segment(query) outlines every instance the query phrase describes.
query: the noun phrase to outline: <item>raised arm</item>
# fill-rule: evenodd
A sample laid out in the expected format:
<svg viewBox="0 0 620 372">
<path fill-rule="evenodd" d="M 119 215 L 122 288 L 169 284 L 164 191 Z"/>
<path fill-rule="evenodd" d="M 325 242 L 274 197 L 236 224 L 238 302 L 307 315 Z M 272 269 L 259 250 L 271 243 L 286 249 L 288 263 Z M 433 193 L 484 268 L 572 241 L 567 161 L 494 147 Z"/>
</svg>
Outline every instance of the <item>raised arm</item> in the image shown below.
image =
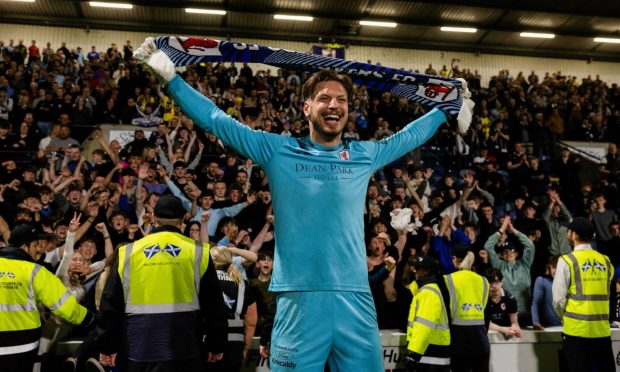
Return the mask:
<svg viewBox="0 0 620 372">
<path fill-rule="evenodd" d="M 7 243 L 8 243 L 10 234 L 10 230 L 8 225 L 5 219 L 0 215 L 0 233 L 2 236 L 3 240 Z"/>
<path fill-rule="evenodd" d="M 210 213 L 208 212 L 203 212 L 201 208 L 199 212 L 200 214 L 201 212 L 201 218 L 200 223 L 201 221 L 200 234 L 201 240 L 204 242 L 209 242 L 208 225 L 208 221 L 210 217 Z"/>
<path fill-rule="evenodd" d="M 64 253 L 62 257 L 61 261 L 55 273 L 56 276 L 61 279 L 67 276 L 70 262 L 71 262 L 74 251 L 74 246 L 76 239 L 76 231 L 80 225 L 79 221 L 81 215 L 74 213 L 73 219 L 69 222 L 69 227 L 65 242 L 64 249 Z"/>
<path fill-rule="evenodd" d="M 422 200 L 417 193 L 415 189 L 411 184 L 409 176 L 406 172 L 403 172 L 403 176 L 402 177 L 405 185 L 407 189 L 415 200 L 417 205 L 419 206 L 422 211 L 425 211 L 425 207 L 423 202 Z"/>
<path fill-rule="evenodd" d="M 162 146 L 157 146 L 157 152 L 161 166 L 165 169 L 168 175 L 171 175 L 173 172 L 173 167 L 165 153 L 161 147 Z"/>
<path fill-rule="evenodd" d="M 114 249 L 107 226 L 103 221 L 95 225 L 95 230 L 102 234 L 104 240 L 105 262 L 105 266 L 111 265 L 113 259 L 114 253 Z"/>
<path fill-rule="evenodd" d="M 457 209 L 461 209 L 460 208 L 465 202 L 469 197 L 471 193 L 477 185 L 477 181 L 474 181 L 473 176 L 473 175 L 467 173 L 463 178 L 466 180 L 466 186 L 458 199 L 455 204 Z"/>
<path fill-rule="evenodd" d="M 438 128 L 445 122 L 447 118 L 445 113 L 435 108 L 420 118 L 410 123 L 397 133 L 383 140 L 378 141 L 364 142 L 364 145 L 368 147 L 368 152 L 374 156 L 373 163 L 375 170 L 379 169 L 401 157 L 410 151 L 426 143 L 435 133 Z"/>
<path fill-rule="evenodd" d="M 172 96 L 185 114 L 193 120 L 195 124 L 207 132 L 212 133 L 246 157 L 250 158 L 262 166 L 268 164 L 271 157 L 283 143 L 292 139 L 260 131 L 256 131 L 230 117 L 205 96 L 191 87 L 176 75 L 173 64 L 163 52 L 157 50 L 152 38 L 148 38 L 136 52 L 136 58 L 152 70 L 162 83 L 166 84 L 168 93 Z"/>
<path fill-rule="evenodd" d="M 476 188 L 477 190 L 487 202 L 494 206 L 495 203 L 495 198 L 491 193 L 484 189 L 480 187 L 480 186 L 478 182 L 476 184 Z"/>
<path fill-rule="evenodd" d="M 107 153 L 110 158 L 114 163 L 118 163 L 119 159 L 118 158 L 118 154 L 115 153 L 109 145 L 106 140 L 103 136 L 101 132 L 101 130 L 97 129 L 94 133 L 94 137 L 95 139 L 106 153 Z"/>
<path fill-rule="evenodd" d="M 497 242 L 501 234 L 500 232 L 495 233 L 491 234 L 485 243 L 484 248 L 488 253 L 491 265 L 496 268 L 500 267 L 501 261 L 494 249 Z M 503 223 L 499 230 L 504 232 L 507 227 Z"/>
<path fill-rule="evenodd" d="M 165 135 L 165 139 L 167 144 L 167 148 L 168 152 L 167 157 L 170 162 L 172 162 L 176 161 L 176 159 L 174 155 L 173 145 L 172 138 L 172 133 L 176 133 L 176 129 L 170 134 L 166 133 Z"/>
<path fill-rule="evenodd" d="M 142 197 L 143 189 L 142 191 L 143 183 L 144 179 L 148 176 L 149 164 L 144 162 L 140 167 L 138 171 L 138 177 L 135 194 L 136 205 L 135 207 L 136 215 L 141 217 L 142 210 L 144 206 L 144 201 L 143 203 Z"/>
<path fill-rule="evenodd" d="M 256 253 L 248 250 L 242 249 L 235 247 L 227 247 L 234 256 L 238 256 L 242 258 L 242 264 L 245 266 L 250 263 L 255 263 L 258 259 L 258 257 Z"/>
<path fill-rule="evenodd" d="M 518 238 L 519 242 L 523 245 L 524 249 L 522 259 L 529 269 L 534 261 L 534 253 L 535 248 L 534 244 L 526 235 L 515 229 L 511 222 L 509 226 L 512 233 Z"/>
<path fill-rule="evenodd" d="M 86 158 L 82 155 L 80 155 L 80 158 L 78 164 L 77 164 L 73 174 L 73 176 L 78 178 L 79 179 L 83 178 L 82 177 L 82 168 L 86 160 Z"/>
<path fill-rule="evenodd" d="M 73 176 L 68 178 L 67 178 L 58 184 L 53 188 L 53 194 L 57 194 L 61 192 L 68 186 L 75 181 L 79 181 L 79 177 Z"/>
<path fill-rule="evenodd" d="M 266 218 L 266 222 L 261 230 L 257 235 L 253 241 L 251 246 L 249 250 L 252 252 L 257 253 L 261 248 L 265 240 L 266 236 L 270 229 L 270 228 L 274 221 L 274 216 L 269 214 Z"/>
<path fill-rule="evenodd" d="M 105 179 L 105 183 L 106 185 L 109 184 L 116 173 L 117 172 L 123 168 L 123 166 L 120 162 L 106 175 Z"/>
<path fill-rule="evenodd" d="M 184 155 L 184 159 L 185 159 L 189 160 L 190 158 L 193 146 L 197 138 L 197 135 L 195 131 L 192 131 L 190 137 L 190 139 L 185 151 Z"/>
<path fill-rule="evenodd" d="M 205 146 L 201 143 L 203 142 L 198 141 L 198 145 L 199 149 L 191 163 L 187 166 L 187 170 L 192 170 L 196 168 L 200 162 L 202 158 L 202 154 L 204 147 Z M 190 141 L 190 146 L 188 146 L 188 150 L 187 154 L 186 159 L 189 159 L 189 155 L 190 155 L 189 149 L 191 148 L 191 143 Z"/>
</svg>

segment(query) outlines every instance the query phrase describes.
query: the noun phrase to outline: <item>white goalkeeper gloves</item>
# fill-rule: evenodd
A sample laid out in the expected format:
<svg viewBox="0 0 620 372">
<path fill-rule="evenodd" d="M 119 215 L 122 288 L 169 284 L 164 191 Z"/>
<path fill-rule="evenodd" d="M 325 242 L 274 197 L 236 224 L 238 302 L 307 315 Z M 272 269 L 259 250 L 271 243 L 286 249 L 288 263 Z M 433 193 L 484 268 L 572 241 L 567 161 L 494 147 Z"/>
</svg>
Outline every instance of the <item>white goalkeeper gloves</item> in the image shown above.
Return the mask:
<svg viewBox="0 0 620 372">
<path fill-rule="evenodd" d="M 134 53 L 134 57 L 156 76 L 160 82 L 164 85 L 168 83 L 175 77 L 176 73 L 174 65 L 168 56 L 157 48 L 152 37 L 148 37 Z"/>
<path fill-rule="evenodd" d="M 468 88 L 468 84 L 463 78 L 457 78 L 462 84 L 462 88 L 460 91 L 463 101 L 461 108 L 457 117 L 458 126 L 458 130 L 461 134 L 465 134 L 469 128 L 473 115 L 473 109 L 475 104 L 471 98 L 471 93 Z"/>
</svg>

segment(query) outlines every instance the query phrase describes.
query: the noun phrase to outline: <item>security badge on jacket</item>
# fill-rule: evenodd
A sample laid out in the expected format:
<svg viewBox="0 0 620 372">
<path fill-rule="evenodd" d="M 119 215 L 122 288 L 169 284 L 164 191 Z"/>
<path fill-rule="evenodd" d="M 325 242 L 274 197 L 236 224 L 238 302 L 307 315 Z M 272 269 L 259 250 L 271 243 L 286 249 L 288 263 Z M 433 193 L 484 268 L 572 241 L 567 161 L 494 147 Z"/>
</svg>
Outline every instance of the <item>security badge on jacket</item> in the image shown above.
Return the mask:
<svg viewBox="0 0 620 372">
<path fill-rule="evenodd" d="M 9 271 L 10 272 L 0 272 L 0 278 L 7 277 L 11 279 L 13 279 L 17 276 L 14 273 Z"/>
<path fill-rule="evenodd" d="M 475 303 L 477 304 L 472 304 L 468 302 L 463 304 L 462 303 L 461 307 L 464 312 L 466 312 L 474 308 L 480 312 L 484 309 L 483 308 L 481 304 Z"/>
<path fill-rule="evenodd" d="M 175 245 L 171 244 L 167 244 L 164 248 L 162 248 L 158 245 L 153 245 L 148 247 L 144 249 L 144 253 L 148 260 L 154 256 L 158 253 L 162 252 L 163 253 L 165 252 L 170 254 L 172 257 L 177 258 L 181 251 L 181 248 Z"/>
<path fill-rule="evenodd" d="M 599 262 L 595 259 L 593 259 L 593 263 L 592 264 L 588 258 L 581 267 L 582 272 L 586 272 L 590 269 L 592 268 L 597 269 L 602 272 L 606 272 L 607 270 L 607 266 Z"/>
</svg>

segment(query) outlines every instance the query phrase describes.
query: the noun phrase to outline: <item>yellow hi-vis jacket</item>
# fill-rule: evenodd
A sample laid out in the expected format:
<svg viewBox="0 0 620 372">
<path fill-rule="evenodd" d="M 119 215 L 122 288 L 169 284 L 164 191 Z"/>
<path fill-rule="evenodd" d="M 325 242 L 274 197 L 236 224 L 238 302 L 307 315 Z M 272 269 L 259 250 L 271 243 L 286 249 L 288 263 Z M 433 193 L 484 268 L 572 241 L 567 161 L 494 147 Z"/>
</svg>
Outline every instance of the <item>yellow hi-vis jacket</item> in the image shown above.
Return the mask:
<svg viewBox="0 0 620 372">
<path fill-rule="evenodd" d="M 20 257 L 19 248 L 4 248 L 15 252 L 15 258 L 0 257 L 0 342 L 4 345 L 10 344 L 12 346 L 0 347 L 0 355 L 9 355 L 23 353 L 36 349 L 39 343 L 41 322 L 37 303 L 41 303 L 56 315 L 73 324 L 80 324 L 85 318 L 87 311 L 84 307 L 78 304 L 76 300 L 58 278 L 43 267 Z"/>
<path fill-rule="evenodd" d="M 609 306 L 610 286 L 614 271 L 608 257 L 592 249 L 578 250 L 560 257 L 567 263 L 570 270 L 570 285 L 568 289 L 566 306 L 563 316 L 563 331 L 566 335 L 588 338 L 610 337 L 611 333 L 609 321 Z"/>
<path fill-rule="evenodd" d="M 450 364 L 449 350 L 450 342 L 450 334 L 449 323 L 446 309 L 444 305 L 444 301 L 439 288 L 436 283 L 430 283 L 421 287 L 413 299 L 411 306 L 408 320 L 407 335 L 408 344 L 407 349 L 423 356 L 418 362 L 422 364 L 439 365 L 444 365 L 446 366 Z"/>
<path fill-rule="evenodd" d="M 125 300 L 125 314 L 156 314 L 198 311 L 200 307 L 198 297 L 202 275 L 206 272 L 209 258 L 209 246 L 200 241 L 196 241 L 176 233 L 163 231 L 149 235 L 135 242 L 126 245 L 119 248 L 119 258 L 118 273 L 121 279 Z"/>
<path fill-rule="evenodd" d="M 450 296 L 450 309 L 452 321 L 451 324 L 461 326 L 485 326 L 484 312 L 489 295 L 489 285 L 487 279 L 469 270 L 460 270 L 444 276 Z"/>
</svg>

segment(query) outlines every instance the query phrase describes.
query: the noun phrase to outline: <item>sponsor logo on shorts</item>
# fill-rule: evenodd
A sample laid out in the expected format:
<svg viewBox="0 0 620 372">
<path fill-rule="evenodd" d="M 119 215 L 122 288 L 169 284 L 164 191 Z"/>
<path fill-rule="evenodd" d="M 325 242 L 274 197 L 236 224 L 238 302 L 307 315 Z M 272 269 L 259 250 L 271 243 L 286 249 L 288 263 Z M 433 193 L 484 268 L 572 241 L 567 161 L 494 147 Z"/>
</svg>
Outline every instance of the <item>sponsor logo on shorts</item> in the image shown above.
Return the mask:
<svg viewBox="0 0 620 372">
<path fill-rule="evenodd" d="M 296 363 L 289 361 L 283 361 L 274 357 L 272 357 L 271 362 L 272 363 L 282 367 L 287 368 L 295 369 L 296 367 Z"/>
<path fill-rule="evenodd" d="M 274 345 L 274 351 L 271 357 L 271 363 L 286 368 L 295 369 L 297 365 L 294 361 L 294 355 L 297 349 L 281 346 Z"/>
</svg>

